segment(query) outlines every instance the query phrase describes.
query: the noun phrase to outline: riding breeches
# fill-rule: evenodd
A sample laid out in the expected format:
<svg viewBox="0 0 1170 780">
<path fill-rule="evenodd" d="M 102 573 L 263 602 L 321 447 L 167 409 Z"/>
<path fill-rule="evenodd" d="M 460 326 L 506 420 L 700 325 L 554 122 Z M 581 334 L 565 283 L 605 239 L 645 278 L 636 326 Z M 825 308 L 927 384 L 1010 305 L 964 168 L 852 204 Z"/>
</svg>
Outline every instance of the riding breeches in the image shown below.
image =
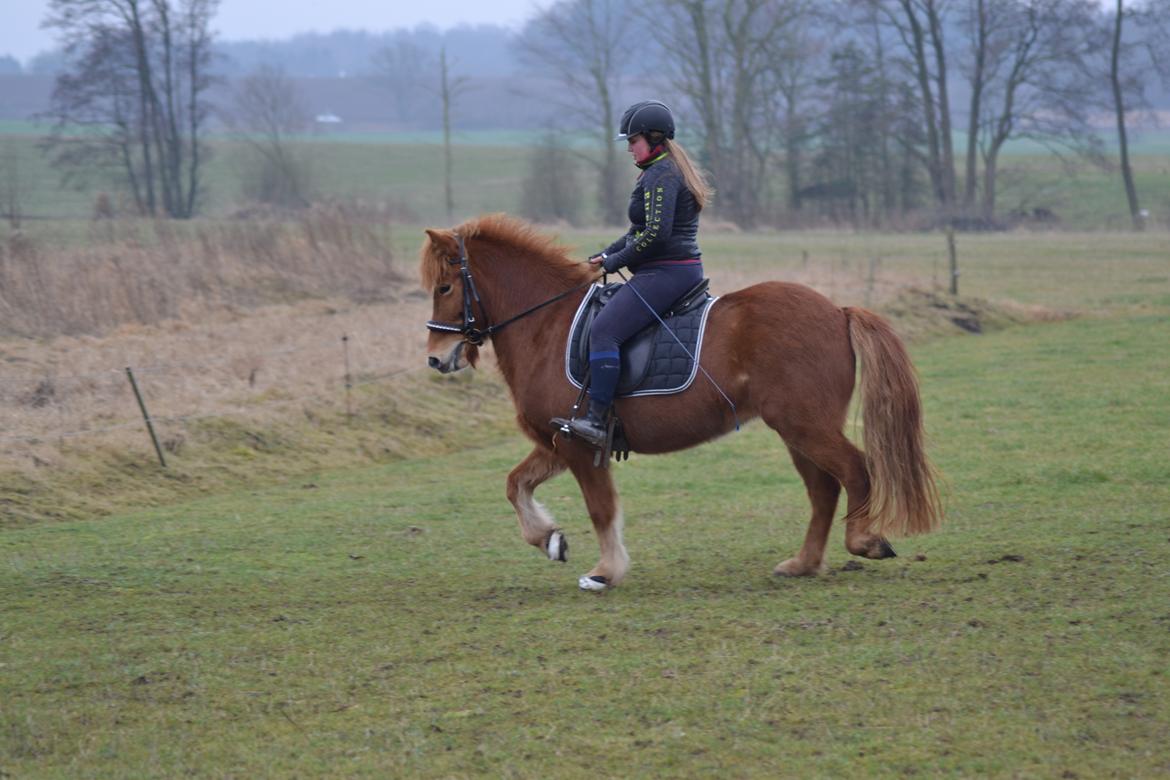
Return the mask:
<svg viewBox="0 0 1170 780">
<path fill-rule="evenodd" d="M 620 348 L 623 343 L 652 323 L 676 301 L 701 281 L 703 277 L 702 264 L 696 263 L 652 264 L 639 268 L 628 282 L 619 289 L 594 320 L 590 336 L 590 399 L 604 407 L 612 403 L 620 376 Z"/>
</svg>

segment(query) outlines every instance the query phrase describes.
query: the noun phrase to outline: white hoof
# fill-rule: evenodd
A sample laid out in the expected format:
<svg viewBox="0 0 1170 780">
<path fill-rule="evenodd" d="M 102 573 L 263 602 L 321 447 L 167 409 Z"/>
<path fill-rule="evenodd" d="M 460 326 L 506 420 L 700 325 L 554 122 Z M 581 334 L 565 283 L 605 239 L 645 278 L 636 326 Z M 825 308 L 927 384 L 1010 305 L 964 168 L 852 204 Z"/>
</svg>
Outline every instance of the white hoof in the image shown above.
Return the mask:
<svg viewBox="0 0 1170 780">
<path fill-rule="evenodd" d="M 550 535 L 547 546 L 547 554 L 550 560 L 565 562 L 568 560 L 568 544 L 567 540 L 562 532 L 557 530 Z"/>
<path fill-rule="evenodd" d="M 579 578 L 578 582 L 580 590 L 595 592 L 599 592 L 608 588 L 608 581 L 605 577 L 584 575 Z"/>
</svg>

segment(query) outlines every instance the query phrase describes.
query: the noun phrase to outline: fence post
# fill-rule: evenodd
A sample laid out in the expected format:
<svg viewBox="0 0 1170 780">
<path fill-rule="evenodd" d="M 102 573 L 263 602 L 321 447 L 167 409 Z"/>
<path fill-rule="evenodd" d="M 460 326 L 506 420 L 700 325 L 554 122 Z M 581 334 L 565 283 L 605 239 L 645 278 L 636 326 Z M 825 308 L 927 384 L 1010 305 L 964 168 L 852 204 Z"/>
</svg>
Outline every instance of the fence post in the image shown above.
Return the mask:
<svg viewBox="0 0 1170 780">
<path fill-rule="evenodd" d="M 346 410 L 347 422 L 353 421 L 352 402 L 351 395 L 352 383 L 348 344 L 349 338 L 346 333 L 341 339 L 343 344 L 345 371 L 344 379 L 346 395 Z"/>
<path fill-rule="evenodd" d="M 959 271 L 957 263 L 957 257 L 956 244 L 953 226 L 948 225 L 946 232 L 947 247 L 948 251 L 950 274 L 950 293 L 953 297 L 958 295 L 958 287 Z"/>
<path fill-rule="evenodd" d="M 145 423 L 160 463 L 164 469 L 167 465 L 162 450 L 159 443 L 150 417 L 132 371 L 131 367 L 127 366 L 125 370 Z"/>
</svg>

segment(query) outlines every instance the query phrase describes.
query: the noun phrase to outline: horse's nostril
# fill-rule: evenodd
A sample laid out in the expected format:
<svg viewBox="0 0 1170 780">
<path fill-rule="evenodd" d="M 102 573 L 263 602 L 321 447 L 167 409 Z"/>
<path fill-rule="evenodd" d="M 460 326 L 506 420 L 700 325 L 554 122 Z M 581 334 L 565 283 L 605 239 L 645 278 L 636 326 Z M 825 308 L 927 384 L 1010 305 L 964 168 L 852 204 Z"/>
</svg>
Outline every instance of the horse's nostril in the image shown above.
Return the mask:
<svg viewBox="0 0 1170 780">
<path fill-rule="evenodd" d="M 440 368 L 441 361 L 437 357 L 431 356 L 428 359 L 428 364 L 430 368 L 435 369 Z"/>
</svg>

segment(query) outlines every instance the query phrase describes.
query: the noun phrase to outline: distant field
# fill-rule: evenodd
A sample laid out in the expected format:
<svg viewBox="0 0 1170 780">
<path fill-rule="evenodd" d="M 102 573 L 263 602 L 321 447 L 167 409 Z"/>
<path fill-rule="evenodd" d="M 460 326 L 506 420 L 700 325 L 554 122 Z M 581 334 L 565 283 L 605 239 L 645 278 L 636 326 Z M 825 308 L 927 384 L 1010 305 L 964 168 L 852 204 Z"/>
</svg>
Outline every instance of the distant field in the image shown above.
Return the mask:
<svg viewBox="0 0 1170 780">
<path fill-rule="evenodd" d="M 323 197 L 358 197 L 397 205 L 402 221 L 425 221 L 433 224 L 446 219 L 443 197 L 443 161 L 439 135 L 432 133 L 332 135 L 311 137 L 298 142 L 311 164 L 316 193 Z M 1020 144 L 1006 155 L 1001 172 L 1000 210 L 1046 208 L 1058 215 L 1061 226 L 1077 229 L 1126 228 L 1128 218 L 1119 176 L 1081 162 L 1072 169 L 1034 145 Z M 540 134 L 504 131 L 455 133 L 455 211 L 457 218 L 489 211 L 519 211 L 523 184 L 531 163 Z M 38 127 L 30 122 L 0 122 L 0 160 L 7 156 L 17 159 L 27 215 L 37 218 L 90 217 L 96 191 L 114 189 L 112 182 L 94 178 L 85 191 L 61 188 L 58 174 L 48 166 L 36 146 Z M 1138 192 L 1155 224 L 1170 225 L 1170 132 L 1140 133 L 1134 147 Z M 206 170 L 204 213 L 211 216 L 226 215 L 243 207 L 240 146 L 234 141 L 219 138 L 211 141 L 213 154 Z M 595 211 L 591 167 L 582 163 L 577 166 L 586 223 L 592 221 Z M 565 145 L 576 149 L 565 153 L 566 161 L 589 149 L 578 137 Z"/>
<path fill-rule="evenodd" d="M 398 205 L 405 219 L 441 219 L 445 213 L 443 187 L 443 158 L 441 146 L 358 142 L 306 141 L 301 145 L 309 164 L 316 191 L 320 197 L 360 198 Z M 458 213 L 468 214 L 494 210 L 517 211 L 521 182 L 526 173 L 527 153 L 518 146 L 495 147 L 460 147 L 454 152 L 457 171 L 455 195 Z M 20 136 L 0 137 L 0 160 L 7 152 L 18 156 L 22 181 L 26 188 L 25 211 L 32 218 L 88 218 L 93 212 L 94 192 L 114 189 L 110 179 L 95 178 L 86 191 L 61 188 L 58 175 L 42 157 L 33 138 Z M 240 172 L 242 150 L 234 141 L 212 142 L 212 156 L 206 168 L 203 213 L 210 216 L 223 216 L 245 207 Z"/>
</svg>

